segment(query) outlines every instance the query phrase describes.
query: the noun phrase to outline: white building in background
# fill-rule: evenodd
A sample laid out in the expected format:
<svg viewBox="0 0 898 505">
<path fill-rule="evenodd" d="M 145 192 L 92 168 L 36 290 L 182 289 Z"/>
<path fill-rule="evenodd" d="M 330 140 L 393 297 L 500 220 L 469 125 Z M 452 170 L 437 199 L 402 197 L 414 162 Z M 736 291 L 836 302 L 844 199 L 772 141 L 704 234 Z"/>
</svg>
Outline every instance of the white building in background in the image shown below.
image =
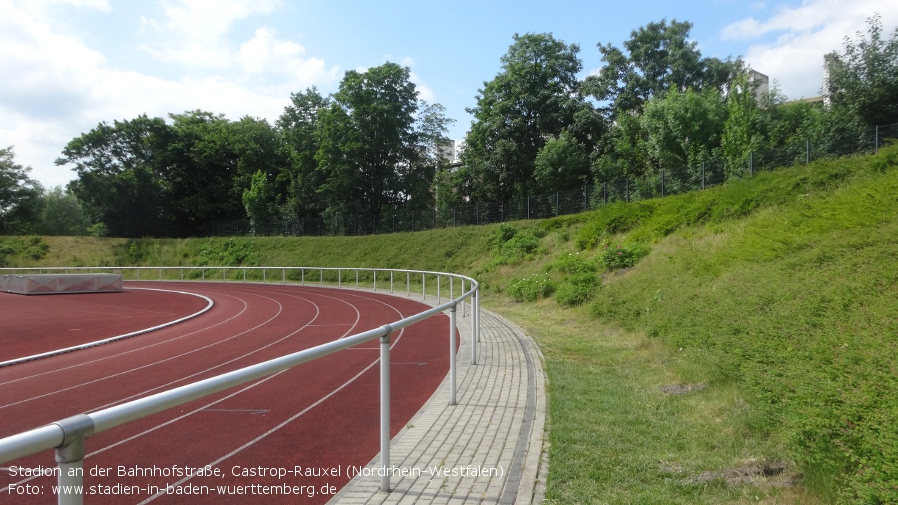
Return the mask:
<svg viewBox="0 0 898 505">
<path fill-rule="evenodd" d="M 753 69 L 749 69 L 749 81 L 755 85 L 755 96 L 756 102 L 760 104 L 764 95 L 769 92 L 770 88 L 769 77 Z"/>
<path fill-rule="evenodd" d="M 437 151 L 438 155 L 444 160 L 451 163 L 457 160 L 456 142 L 453 140 L 448 140 L 444 143 L 442 143 L 438 146 Z"/>
</svg>

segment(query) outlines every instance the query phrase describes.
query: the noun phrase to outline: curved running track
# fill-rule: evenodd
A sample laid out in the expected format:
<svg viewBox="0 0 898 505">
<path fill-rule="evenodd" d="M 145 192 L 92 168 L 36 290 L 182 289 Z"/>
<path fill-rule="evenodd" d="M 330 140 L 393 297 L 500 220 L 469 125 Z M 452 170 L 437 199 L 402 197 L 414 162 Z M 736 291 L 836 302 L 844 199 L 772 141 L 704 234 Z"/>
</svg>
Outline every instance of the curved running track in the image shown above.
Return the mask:
<svg viewBox="0 0 898 505">
<path fill-rule="evenodd" d="M 376 340 L 91 437 L 86 442 L 85 503 L 325 503 L 330 497 L 321 486 L 330 486 L 333 493 L 349 481 L 351 467 L 365 465 L 379 452 L 379 352 Z M 215 306 L 201 316 L 147 334 L 65 354 L 0 368 L 0 438 L 78 413 L 94 411 L 384 325 L 428 308 L 416 301 L 387 294 L 291 285 L 139 282 L 125 287 L 158 288 L 191 292 L 211 298 Z M 438 387 L 448 370 L 448 317 L 437 315 L 394 334 L 391 355 L 392 411 L 391 430 L 394 436 Z M 35 469 L 55 467 L 52 451 L 9 463 L 21 468 L 0 470 L 0 503 L 54 503 L 55 476 L 29 477 Z M 193 309 L 198 302 L 188 302 L 184 295 L 173 295 L 170 318 Z M 184 477 L 184 468 L 215 467 L 221 475 Z M 196 492 L 189 496 L 147 492 L 170 485 L 178 492 Z M 275 495 L 287 485 L 303 495 Z M 0 334 L 7 333 L 14 323 L 0 323 Z M 270 469 L 281 469 L 283 476 L 269 476 Z M 39 495 L 21 494 L 29 490 L 43 493 Z"/>
</svg>

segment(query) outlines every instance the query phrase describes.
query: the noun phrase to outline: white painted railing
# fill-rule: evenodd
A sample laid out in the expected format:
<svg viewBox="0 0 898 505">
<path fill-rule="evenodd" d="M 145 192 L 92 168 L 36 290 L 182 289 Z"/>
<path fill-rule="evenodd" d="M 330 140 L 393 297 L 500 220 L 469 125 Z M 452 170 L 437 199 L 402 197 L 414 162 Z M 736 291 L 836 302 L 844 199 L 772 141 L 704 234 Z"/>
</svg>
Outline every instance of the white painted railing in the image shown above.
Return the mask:
<svg viewBox="0 0 898 505">
<path fill-rule="evenodd" d="M 427 297 L 427 277 L 435 280 L 436 306 L 409 317 L 360 333 L 311 348 L 133 401 L 87 414 L 79 414 L 38 428 L 0 439 L 0 464 L 47 450 L 55 449 L 60 489 L 81 489 L 83 484 L 83 460 L 85 453 L 85 440 L 92 435 L 235 386 L 246 383 L 374 339 L 380 340 L 381 385 L 380 402 L 380 443 L 382 468 L 390 468 L 390 339 L 393 332 L 448 310 L 450 319 L 449 338 L 450 343 L 449 404 L 456 405 L 456 357 L 457 307 L 470 305 L 472 361 L 476 366 L 476 348 L 479 337 L 479 285 L 473 278 L 453 274 L 413 270 L 303 267 L 169 267 L 62 268 L 0 269 L 0 274 L 89 272 L 118 273 L 131 280 L 139 279 L 148 280 L 250 281 L 291 283 L 297 279 L 302 286 L 310 282 L 320 285 L 344 287 L 344 276 L 358 288 L 363 288 L 359 274 L 371 275 L 371 289 L 395 291 L 395 274 L 405 275 L 406 296 L 412 296 L 411 281 L 420 277 L 422 299 Z M 83 504 L 81 494 L 58 494 L 58 504 Z M 381 489 L 386 492 L 390 491 L 390 472 L 382 472 Z M 449 281 L 448 293 L 443 303 L 443 279 Z M 389 280 L 378 280 L 378 274 L 389 275 Z M 459 282 L 459 295 L 455 294 L 455 281 Z"/>
</svg>

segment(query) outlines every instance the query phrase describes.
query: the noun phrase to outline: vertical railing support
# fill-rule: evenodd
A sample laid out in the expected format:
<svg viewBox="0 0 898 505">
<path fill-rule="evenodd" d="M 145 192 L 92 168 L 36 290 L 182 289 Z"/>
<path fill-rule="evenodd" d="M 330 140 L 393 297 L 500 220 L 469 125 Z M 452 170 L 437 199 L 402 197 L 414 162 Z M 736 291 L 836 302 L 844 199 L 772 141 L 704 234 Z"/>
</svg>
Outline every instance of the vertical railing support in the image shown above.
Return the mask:
<svg viewBox="0 0 898 505">
<path fill-rule="evenodd" d="M 450 351 L 450 405 L 457 405 L 456 396 L 456 318 L 456 307 L 454 304 L 450 309 L 450 323 L 449 327 Z"/>
<path fill-rule="evenodd" d="M 381 480 L 381 491 L 386 492 L 390 492 L 390 477 L 389 472 L 390 464 L 390 349 L 391 329 L 387 324 L 387 331 L 380 339 L 380 363 L 381 367 L 380 374 L 381 383 L 380 396 L 380 441 L 382 473 Z"/>
<path fill-rule="evenodd" d="M 477 328 L 478 311 L 477 300 L 479 289 L 477 287 L 471 299 L 471 335 L 472 357 L 472 364 L 477 366 L 477 355 L 478 347 L 477 349 L 478 336 L 476 328 Z"/>
<path fill-rule="evenodd" d="M 55 458 L 57 462 L 59 493 L 57 499 L 58 505 L 83 505 L 83 460 L 85 455 L 84 440 L 94 433 L 94 422 L 87 414 L 79 414 L 54 423 L 62 429 L 64 435 L 63 442 L 55 451 Z"/>
</svg>

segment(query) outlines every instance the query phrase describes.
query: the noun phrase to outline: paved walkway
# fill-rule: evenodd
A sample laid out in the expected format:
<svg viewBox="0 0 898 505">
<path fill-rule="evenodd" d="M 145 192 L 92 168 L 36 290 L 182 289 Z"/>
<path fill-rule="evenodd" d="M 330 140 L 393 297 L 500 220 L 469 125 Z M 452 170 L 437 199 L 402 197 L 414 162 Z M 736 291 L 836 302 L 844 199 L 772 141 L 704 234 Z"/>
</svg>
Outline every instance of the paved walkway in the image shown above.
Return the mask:
<svg viewBox="0 0 898 505">
<path fill-rule="evenodd" d="M 355 476 L 329 503 L 343 505 L 372 504 L 519 504 L 542 503 L 547 465 L 544 452 L 545 382 L 541 356 L 535 343 L 510 321 L 485 310 L 481 310 L 481 333 L 477 351 L 477 364 L 472 364 L 470 309 L 463 318 L 461 307 L 457 311 L 457 323 L 461 336 L 457 367 L 457 405 L 449 405 L 450 397 L 448 376 L 423 408 L 393 440 L 391 446 L 391 492 L 380 492 L 382 468 L 379 455 L 367 468 L 366 475 Z"/>
</svg>

